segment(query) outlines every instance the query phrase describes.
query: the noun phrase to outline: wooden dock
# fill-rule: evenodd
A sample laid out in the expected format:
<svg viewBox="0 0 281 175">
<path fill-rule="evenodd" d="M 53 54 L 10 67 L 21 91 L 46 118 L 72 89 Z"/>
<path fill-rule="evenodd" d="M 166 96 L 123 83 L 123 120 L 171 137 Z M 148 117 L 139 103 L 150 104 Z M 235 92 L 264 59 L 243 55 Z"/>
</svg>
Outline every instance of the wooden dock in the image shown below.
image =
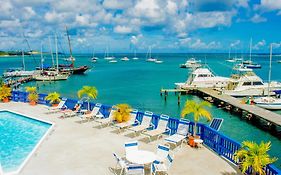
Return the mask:
<svg viewBox="0 0 281 175">
<path fill-rule="evenodd" d="M 222 94 L 221 92 L 208 88 L 198 88 L 197 91 L 197 95 L 198 95 L 204 98 L 208 98 L 214 103 L 221 104 L 226 108 L 230 110 L 240 111 L 242 115 L 246 113 L 246 116 L 250 117 L 247 119 L 258 121 L 259 123 L 263 122 L 263 125 L 265 122 L 267 126 L 267 130 L 269 130 L 273 132 L 278 132 L 272 134 L 277 134 L 281 139 L 281 115 L 278 114 L 273 112 L 259 107 L 254 105 L 245 104 L 241 102 L 241 100 L 225 94 Z"/>
</svg>

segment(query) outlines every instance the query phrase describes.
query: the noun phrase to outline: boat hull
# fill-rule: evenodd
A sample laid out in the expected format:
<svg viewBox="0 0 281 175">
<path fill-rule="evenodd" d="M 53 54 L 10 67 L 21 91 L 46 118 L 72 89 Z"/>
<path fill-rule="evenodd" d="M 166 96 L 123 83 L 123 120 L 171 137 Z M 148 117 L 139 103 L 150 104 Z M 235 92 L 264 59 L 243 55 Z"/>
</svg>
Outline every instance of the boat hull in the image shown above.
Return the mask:
<svg viewBox="0 0 281 175">
<path fill-rule="evenodd" d="M 270 110 L 281 110 L 281 103 L 256 103 L 256 105 L 262 108 Z"/>
</svg>

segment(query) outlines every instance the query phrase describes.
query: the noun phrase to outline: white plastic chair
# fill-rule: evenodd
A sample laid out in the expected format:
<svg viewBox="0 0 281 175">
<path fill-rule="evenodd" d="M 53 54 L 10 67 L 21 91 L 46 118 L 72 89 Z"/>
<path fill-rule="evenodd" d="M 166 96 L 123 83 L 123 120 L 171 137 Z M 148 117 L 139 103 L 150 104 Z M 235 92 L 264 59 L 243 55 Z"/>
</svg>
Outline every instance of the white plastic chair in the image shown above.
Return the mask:
<svg viewBox="0 0 281 175">
<path fill-rule="evenodd" d="M 171 154 L 168 154 L 166 158 L 166 161 L 161 163 L 162 162 L 156 161 L 154 161 L 151 165 L 151 173 L 154 175 L 155 175 L 160 172 L 163 173 L 169 174 L 168 173 L 168 172 L 171 166 L 174 159 L 169 155 Z"/>
<path fill-rule="evenodd" d="M 157 152 L 156 154 L 157 158 L 156 160 L 160 162 L 163 162 L 166 158 L 168 155 L 170 150 L 169 147 L 168 147 L 164 145 L 159 144 L 157 148 Z"/>
<path fill-rule="evenodd" d="M 125 149 L 126 155 L 130 154 L 131 152 L 138 151 L 138 142 L 136 141 L 129 141 L 131 142 L 126 142 L 124 146 L 125 146 Z"/>
<path fill-rule="evenodd" d="M 129 164 L 126 168 L 125 170 L 125 174 L 128 175 L 143 175 L 145 174 L 144 169 L 144 165 L 133 164 Z"/>
</svg>

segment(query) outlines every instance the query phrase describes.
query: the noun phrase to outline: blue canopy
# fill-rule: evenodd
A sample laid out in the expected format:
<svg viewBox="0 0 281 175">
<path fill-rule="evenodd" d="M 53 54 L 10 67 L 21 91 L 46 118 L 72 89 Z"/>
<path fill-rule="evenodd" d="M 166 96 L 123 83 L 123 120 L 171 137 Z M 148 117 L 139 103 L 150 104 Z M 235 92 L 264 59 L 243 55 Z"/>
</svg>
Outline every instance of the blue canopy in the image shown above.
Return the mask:
<svg viewBox="0 0 281 175">
<path fill-rule="evenodd" d="M 275 94 L 279 94 L 277 95 L 281 94 L 281 90 L 275 90 L 273 91 Z"/>
</svg>

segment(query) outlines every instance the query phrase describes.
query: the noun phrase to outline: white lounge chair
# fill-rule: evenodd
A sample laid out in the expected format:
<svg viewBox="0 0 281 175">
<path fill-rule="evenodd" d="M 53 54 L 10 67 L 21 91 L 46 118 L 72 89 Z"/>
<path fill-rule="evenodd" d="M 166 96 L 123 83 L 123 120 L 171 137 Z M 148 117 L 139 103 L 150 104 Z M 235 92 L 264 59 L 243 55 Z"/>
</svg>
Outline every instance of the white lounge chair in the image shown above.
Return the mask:
<svg viewBox="0 0 281 175">
<path fill-rule="evenodd" d="M 157 151 L 156 156 L 156 158 L 157 156 L 156 161 L 163 162 L 165 160 L 169 153 L 170 149 L 170 148 L 164 145 L 159 144 L 157 147 Z"/>
<path fill-rule="evenodd" d="M 145 130 L 147 131 L 142 133 L 142 134 L 147 137 L 148 137 L 150 142 L 153 137 L 157 137 L 158 140 L 162 135 L 163 134 L 168 132 L 170 136 L 171 131 L 172 130 L 168 128 L 168 124 L 169 116 L 165 115 L 161 115 L 157 125 L 155 129 L 151 130 Z"/>
<path fill-rule="evenodd" d="M 129 153 L 134 152 L 138 150 L 138 141 L 127 141 L 129 142 L 125 142 L 124 147 L 125 147 L 125 151 L 126 155 L 131 154 Z"/>
<path fill-rule="evenodd" d="M 117 170 L 120 169 L 120 171 L 119 175 L 121 175 L 125 172 L 126 175 L 144 175 L 144 165 L 132 164 L 131 164 L 127 161 L 116 155 L 118 154 L 114 153 L 113 154 L 113 155 L 116 161 L 115 169 Z M 114 174 L 117 174 L 115 171 Z"/>
<path fill-rule="evenodd" d="M 136 119 L 138 111 L 137 110 L 133 110 L 130 114 L 130 120 L 127 122 L 120 123 L 116 123 L 114 126 L 118 128 L 119 134 L 123 128 L 124 129 L 125 129 L 130 127 L 134 125 L 138 125 L 140 122 Z"/>
<path fill-rule="evenodd" d="M 66 108 L 65 104 L 67 100 L 68 99 L 64 99 L 62 100 L 61 100 L 59 104 L 57 105 L 59 106 L 53 107 L 47 107 L 49 113 L 53 113 L 58 112 L 64 108 Z"/>
<path fill-rule="evenodd" d="M 98 103 L 94 106 L 94 107 L 90 113 L 77 116 L 81 119 L 81 123 L 83 121 L 90 121 L 91 119 L 98 118 L 102 118 L 104 117 L 102 113 L 100 113 L 100 109 L 102 105 Z"/>
<path fill-rule="evenodd" d="M 81 108 L 81 105 L 79 101 L 75 106 L 74 110 L 68 110 L 62 111 L 60 112 L 64 115 L 62 115 L 63 118 L 75 116 L 78 114 Z"/>
<path fill-rule="evenodd" d="M 94 121 L 98 123 L 99 123 L 100 127 L 104 126 L 105 125 L 109 126 L 112 122 L 113 123 L 114 120 L 113 115 L 116 110 L 115 108 L 112 108 L 108 117 L 104 118 L 100 118 Z"/>
<path fill-rule="evenodd" d="M 176 133 L 164 139 L 164 140 L 166 143 L 175 145 L 176 148 L 179 143 L 180 143 L 181 147 L 183 142 L 187 142 L 186 138 L 188 137 L 189 131 L 188 132 L 189 128 L 189 124 L 187 123 L 180 123 L 178 126 L 177 131 Z"/>
<path fill-rule="evenodd" d="M 152 123 L 152 119 L 153 113 L 148 111 L 146 111 L 143 116 L 141 124 L 138 125 L 133 127 L 129 128 L 129 130 L 134 131 L 135 135 L 136 137 L 137 135 L 137 133 L 141 132 L 149 128 L 151 128 L 155 126 Z"/>
</svg>

